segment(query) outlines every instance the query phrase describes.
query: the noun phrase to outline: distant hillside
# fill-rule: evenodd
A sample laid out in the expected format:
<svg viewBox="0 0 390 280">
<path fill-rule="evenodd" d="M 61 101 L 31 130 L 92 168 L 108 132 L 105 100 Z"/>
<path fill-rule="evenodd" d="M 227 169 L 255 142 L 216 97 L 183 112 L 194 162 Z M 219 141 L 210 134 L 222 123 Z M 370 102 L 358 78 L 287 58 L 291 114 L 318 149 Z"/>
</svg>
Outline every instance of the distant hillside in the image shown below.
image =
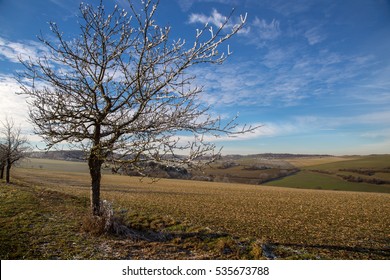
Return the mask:
<svg viewBox="0 0 390 280">
<path fill-rule="evenodd" d="M 77 161 L 77 162 L 82 161 L 86 161 L 86 157 L 84 152 L 80 150 L 64 150 L 60 151 L 56 151 L 38 152 L 33 152 L 29 153 L 28 157 L 32 158 L 51 159 L 56 160 Z"/>
<path fill-rule="evenodd" d="M 218 181 L 238 183 L 260 184 L 272 180 L 278 179 L 298 172 L 298 169 L 286 160 L 290 158 L 305 157 L 309 155 L 277 154 L 266 153 L 268 154 L 244 155 L 233 155 L 223 156 L 213 164 L 201 170 L 196 170 L 190 169 L 186 166 L 173 165 L 169 165 L 152 161 L 141 163 L 142 173 L 140 173 L 138 169 L 131 165 L 112 168 L 111 172 L 117 174 L 135 176 L 142 176 L 144 175 L 157 178 L 188 179 L 206 181 Z M 78 150 L 64 150 L 63 151 L 33 152 L 28 157 L 38 159 L 60 160 L 78 162 L 86 162 L 85 152 Z"/>
<path fill-rule="evenodd" d="M 57 160 L 76 161 L 86 161 L 86 156 L 84 151 L 78 150 L 64 150 L 60 151 L 55 151 L 39 152 L 37 151 L 29 153 L 28 157 L 32 158 L 53 159 Z M 264 153 L 260 154 L 240 155 L 238 154 L 221 156 L 220 160 L 224 161 L 228 161 L 242 159 L 250 159 L 254 158 L 261 159 L 286 159 L 300 157 L 329 157 L 332 155 L 314 154 L 300 154 L 278 153 Z"/>
<path fill-rule="evenodd" d="M 306 157 L 330 157 L 333 155 L 321 154 L 300 154 L 280 153 L 263 153 L 261 154 L 257 154 L 241 155 L 237 154 L 233 155 L 228 155 L 222 156 L 222 159 L 227 160 L 233 160 L 249 158 L 271 159 L 285 159 L 301 157 L 303 158 Z"/>
</svg>

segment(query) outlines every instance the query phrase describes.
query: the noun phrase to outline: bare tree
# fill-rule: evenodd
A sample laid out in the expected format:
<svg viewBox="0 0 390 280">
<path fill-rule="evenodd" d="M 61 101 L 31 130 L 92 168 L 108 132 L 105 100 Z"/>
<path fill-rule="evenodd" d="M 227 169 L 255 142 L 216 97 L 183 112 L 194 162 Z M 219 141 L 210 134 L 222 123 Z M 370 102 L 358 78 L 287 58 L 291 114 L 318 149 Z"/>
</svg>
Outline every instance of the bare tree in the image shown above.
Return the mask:
<svg viewBox="0 0 390 280">
<path fill-rule="evenodd" d="M 108 14 L 102 4 L 95 8 L 87 4 L 81 4 L 80 36 L 67 40 L 54 22 L 49 23 L 56 40 L 51 42 L 40 36 L 39 38 L 51 52 L 37 61 L 22 61 L 26 70 L 18 76 L 23 93 L 28 95 L 30 108 L 29 116 L 36 128 L 36 133 L 42 136 L 49 148 L 61 142 L 67 142 L 83 147 L 87 153 L 90 175 L 92 180 L 91 197 L 92 214 L 99 215 L 101 167 L 110 160 L 114 164 L 130 164 L 143 168 L 137 163 L 146 160 L 177 162 L 190 164 L 200 160 L 207 154 L 211 160 L 219 153 L 214 144 L 209 141 L 209 136 L 231 135 L 251 131 L 250 127 L 238 128 L 234 118 L 229 123 L 223 123 L 219 117 L 212 117 L 209 108 L 200 102 L 199 98 L 202 88 L 193 85 L 195 77 L 189 75 L 187 70 L 192 66 L 203 63 L 221 64 L 231 52 L 226 45 L 228 54 L 221 53 L 220 47 L 243 27 L 246 19 L 242 17 L 236 25 L 231 23 L 230 15 L 216 31 L 210 26 L 206 25 L 194 32 L 194 40 L 188 49 L 185 40 L 180 39 L 174 40 L 170 39 L 170 27 L 159 27 L 154 19 L 159 1 L 142 1 L 142 8 L 138 11 L 129 0 L 130 13 L 116 7 Z M 186 157 L 175 156 L 185 151 Z"/>
<path fill-rule="evenodd" d="M 4 174 L 6 163 L 6 146 L 4 144 L 0 143 L 0 179 L 2 179 L 4 178 Z"/>
<path fill-rule="evenodd" d="M 1 122 L 2 126 L 1 130 L 0 130 L 2 137 L 0 137 L 0 159 L 1 175 L 1 179 L 3 179 L 5 168 L 6 174 L 6 184 L 10 183 L 10 171 L 12 166 L 18 161 L 24 158 L 28 149 L 27 145 L 28 141 L 26 137 L 22 136 L 20 127 L 16 127 L 13 120 L 7 118 L 5 122 Z"/>
</svg>

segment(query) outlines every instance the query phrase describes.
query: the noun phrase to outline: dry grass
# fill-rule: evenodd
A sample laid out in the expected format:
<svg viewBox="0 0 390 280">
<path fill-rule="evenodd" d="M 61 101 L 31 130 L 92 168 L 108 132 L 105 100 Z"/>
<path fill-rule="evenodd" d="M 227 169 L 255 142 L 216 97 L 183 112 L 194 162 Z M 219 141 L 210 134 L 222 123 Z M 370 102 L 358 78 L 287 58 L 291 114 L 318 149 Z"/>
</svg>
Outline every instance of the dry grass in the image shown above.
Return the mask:
<svg viewBox="0 0 390 280">
<path fill-rule="evenodd" d="M 102 183 L 102 198 L 113 202 L 117 209 L 125 209 L 150 216 L 157 215 L 166 216 L 204 228 L 210 228 L 215 232 L 222 231 L 241 238 L 254 238 L 267 241 L 276 255 L 285 258 L 302 258 L 361 259 L 370 258 L 379 259 L 390 259 L 390 195 L 386 194 L 287 189 L 274 187 L 173 180 L 161 180 L 153 184 L 147 181 L 140 182 L 137 178 L 113 175 L 104 175 Z M 89 178 L 87 174 L 54 172 L 50 171 L 18 169 L 14 172 L 20 180 L 39 185 L 45 185 L 65 193 L 70 193 L 79 197 L 89 197 Z M 259 246 L 253 246 L 253 254 L 259 254 Z M 226 239 L 228 245 L 232 242 Z M 223 249 L 224 245 L 218 244 Z"/>
<path fill-rule="evenodd" d="M 252 255 L 251 248 L 257 244 L 255 240 L 234 239 L 227 235 L 214 233 L 209 229 L 191 228 L 177 222 L 172 223 L 172 219 L 144 216 L 134 213 L 127 217 L 129 224 L 124 224 L 123 216 L 113 216 L 111 229 L 107 230 L 105 218 L 92 217 L 88 215 L 89 211 L 86 199 L 56 191 L 43 187 L 24 184 L 20 180 L 17 184 L 5 185 L 0 182 L 0 250 L 0 259 L 214 259 L 265 258 L 261 255 Z M 143 225 L 139 231 L 128 227 L 138 222 Z M 222 250 L 221 246 L 226 243 L 230 250 Z"/>
</svg>

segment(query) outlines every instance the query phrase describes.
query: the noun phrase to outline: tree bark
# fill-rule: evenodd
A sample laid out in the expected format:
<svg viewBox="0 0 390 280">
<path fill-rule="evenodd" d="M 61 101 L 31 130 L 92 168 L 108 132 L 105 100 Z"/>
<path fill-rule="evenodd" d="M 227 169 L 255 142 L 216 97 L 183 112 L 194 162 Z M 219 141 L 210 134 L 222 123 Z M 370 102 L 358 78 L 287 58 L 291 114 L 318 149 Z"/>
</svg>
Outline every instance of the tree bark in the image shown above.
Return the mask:
<svg viewBox="0 0 390 280">
<path fill-rule="evenodd" d="M 101 143 L 100 144 L 101 136 L 101 128 L 100 124 L 96 124 L 94 132 L 93 146 L 91 149 L 88 161 L 90 174 L 91 178 L 91 205 L 92 215 L 97 216 L 101 216 L 100 205 L 100 194 L 101 172 L 101 167 L 104 161 L 104 158 L 102 154 Z"/>
<path fill-rule="evenodd" d="M 11 163 L 8 159 L 7 161 L 6 170 L 6 183 L 9 184 L 10 182 L 10 175 Z"/>
<path fill-rule="evenodd" d="M 97 216 L 101 215 L 100 208 L 100 194 L 101 172 L 101 167 L 103 162 L 100 158 L 98 154 L 96 154 L 96 149 L 92 149 L 90 156 L 88 161 L 91 179 L 91 203 L 92 215 Z"/>
<path fill-rule="evenodd" d="M 3 179 L 4 177 L 5 164 L 1 164 L 0 167 L 0 179 Z"/>
</svg>

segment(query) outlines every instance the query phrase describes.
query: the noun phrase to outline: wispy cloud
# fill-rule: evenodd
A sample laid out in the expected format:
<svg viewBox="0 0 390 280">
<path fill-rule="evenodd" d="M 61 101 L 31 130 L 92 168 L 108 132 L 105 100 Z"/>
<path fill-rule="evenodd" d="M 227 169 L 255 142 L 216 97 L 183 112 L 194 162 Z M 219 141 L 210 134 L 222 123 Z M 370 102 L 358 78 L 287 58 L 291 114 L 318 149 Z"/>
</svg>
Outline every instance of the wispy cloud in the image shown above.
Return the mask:
<svg viewBox="0 0 390 280">
<path fill-rule="evenodd" d="M 311 115 L 292 116 L 291 118 L 277 122 L 249 123 L 252 127 L 259 127 L 250 133 L 243 134 L 239 134 L 235 137 L 231 137 L 223 135 L 219 137 L 210 136 L 206 136 L 202 139 L 205 141 L 219 143 L 231 143 L 233 146 L 235 142 L 255 140 L 261 140 L 266 138 L 281 137 L 296 135 L 300 136 L 305 135 L 309 132 L 314 136 L 317 135 L 322 135 L 329 131 L 343 133 L 345 127 L 366 125 L 377 126 L 381 126 L 387 121 L 390 116 L 389 112 L 384 111 L 373 114 L 365 114 L 348 117 L 327 117 Z M 390 130 L 387 128 L 382 128 L 380 127 L 366 133 L 357 133 L 355 137 L 372 138 L 380 138 L 378 143 L 382 143 L 383 141 L 390 142 Z M 178 136 L 183 143 L 190 141 L 194 137 L 186 136 Z M 348 132 L 349 128 L 345 131 Z"/>
<path fill-rule="evenodd" d="M 319 43 L 325 40 L 326 39 L 326 35 L 321 31 L 320 27 L 312 27 L 304 33 L 304 35 L 310 45 L 314 45 Z"/>
<path fill-rule="evenodd" d="M 261 123 L 252 123 L 247 125 L 256 128 L 250 132 L 241 134 L 242 133 L 238 133 L 233 135 L 229 135 L 223 134 L 218 136 L 208 135 L 203 136 L 202 140 L 206 142 L 220 143 L 223 142 L 237 142 L 242 141 L 253 140 L 265 137 L 270 137 L 275 136 L 281 134 L 281 130 L 288 130 L 294 128 L 282 125 L 277 125 L 270 123 L 263 124 Z M 174 138 L 181 140 L 179 141 L 183 144 L 190 142 L 194 139 L 194 136 L 184 135 L 179 135 Z M 243 128 L 238 126 L 233 132 L 238 132 Z"/>
<path fill-rule="evenodd" d="M 253 66 L 252 63 L 227 63 L 222 67 L 215 67 L 214 65 L 206 67 L 200 67 L 193 69 L 190 74 L 196 76 L 196 83 L 203 86 L 204 90 L 204 94 L 202 96 L 202 101 L 215 107 L 221 107 L 237 105 L 251 106 L 256 104 L 260 105 L 258 102 L 257 96 L 259 92 L 258 86 L 266 82 L 261 76 L 257 76 L 253 71 L 247 71 Z"/>
<path fill-rule="evenodd" d="M 198 84 L 204 85 L 205 101 L 212 105 L 221 107 L 226 106 L 253 106 L 257 107 L 268 106 L 281 107 L 298 105 L 303 101 L 312 97 L 325 96 L 337 94 L 350 98 L 349 102 L 362 102 L 357 97 L 361 95 L 370 98 L 363 90 L 356 92 L 357 88 L 366 85 L 378 85 L 377 76 L 373 82 L 366 75 L 365 80 L 358 79 L 372 66 L 372 58 L 360 59 L 356 56 L 343 55 L 323 49 L 320 53 L 308 53 L 296 46 L 292 45 L 267 50 L 263 56 L 252 61 L 229 61 L 222 66 L 199 67 L 190 73 L 196 75 Z M 380 89 L 372 89 L 377 98 L 388 99 L 388 91 Z M 355 61 L 365 60 L 364 64 Z M 359 82 L 355 83 L 357 78 Z"/>
<path fill-rule="evenodd" d="M 194 0 L 177 0 L 177 2 L 182 10 L 183 11 L 188 11 L 192 6 L 194 2 Z"/>
<path fill-rule="evenodd" d="M 346 127 L 348 132 L 351 127 L 371 127 L 371 130 L 363 133 L 357 132 L 356 137 L 383 138 L 390 141 L 390 129 L 387 125 L 390 118 L 390 111 L 381 111 L 381 112 L 365 114 L 360 114 L 352 116 L 343 116 L 329 117 L 317 115 L 302 115 L 292 116 L 287 119 L 276 122 L 265 122 L 257 129 L 252 134 L 244 135 L 237 140 L 254 139 L 265 137 L 270 137 L 292 135 L 300 135 L 305 134 L 309 131 L 312 133 L 328 131 L 337 131 L 342 132 Z M 259 126 L 259 124 L 257 123 L 252 126 Z"/>
<path fill-rule="evenodd" d="M 225 22 L 227 18 L 221 14 L 215 9 L 213 9 L 211 14 L 212 15 L 208 16 L 204 14 L 200 14 L 194 13 L 190 14 L 189 19 L 189 23 L 198 23 L 205 24 L 210 23 L 218 27 L 218 28 L 222 27 L 223 23 Z"/>
<path fill-rule="evenodd" d="M 244 18 L 243 16 L 232 16 L 226 24 L 227 18 L 228 17 L 224 15 L 219 12 L 215 9 L 212 9 L 211 14 L 209 16 L 202 13 L 201 14 L 197 13 L 191 13 L 189 16 L 188 23 L 193 24 L 200 23 L 204 25 L 209 24 L 211 24 L 218 28 L 222 28 L 225 23 L 224 29 L 233 29 L 235 25 L 236 26 L 240 24 L 241 24 L 241 19 L 245 19 Z M 248 28 L 241 28 L 243 29 L 239 30 L 238 34 L 246 34 L 250 31 L 249 30 Z"/>
<path fill-rule="evenodd" d="M 390 142 L 390 128 L 386 128 L 382 129 L 377 129 L 365 132 L 360 135 L 360 136 L 368 138 L 379 139 L 388 139 Z"/>
<path fill-rule="evenodd" d="M 292 123 L 298 124 L 300 126 L 306 128 L 319 128 L 327 130 L 342 129 L 346 127 L 361 126 L 370 127 L 373 129 L 381 128 L 387 125 L 390 118 L 390 111 L 380 111 L 373 113 L 359 114 L 347 116 L 326 116 L 306 115 L 296 116 L 291 119 Z"/>
<path fill-rule="evenodd" d="M 298 14 L 301 14 L 309 10 L 314 5 L 316 5 L 316 2 L 311 0 L 289 1 L 281 0 L 265 0 L 263 4 L 286 17 L 290 16 L 294 16 Z"/>
<path fill-rule="evenodd" d="M 376 124 L 387 125 L 389 124 L 390 116 L 390 111 L 379 111 L 374 113 L 364 114 L 356 117 L 350 118 L 346 120 L 352 123 L 357 122 L 365 124 L 373 125 Z"/>
<path fill-rule="evenodd" d="M 252 36 L 256 36 L 258 38 L 265 40 L 273 40 L 280 36 L 281 32 L 280 27 L 280 22 L 274 18 L 271 22 L 267 23 L 267 21 L 263 19 L 259 19 L 258 17 L 255 17 L 254 21 L 253 21 L 250 26 L 253 31 L 255 33 L 250 35 Z"/>
<path fill-rule="evenodd" d="M 51 2 L 58 6 L 61 10 L 61 16 L 64 21 L 66 21 L 71 18 L 76 17 L 79 11 L 78 9 L 80 4 L 80 1 L 76 0 L 50 0 L 50 2 Z"/>
<path fill-rule="evenodd" d="M 28 40 L 26 41 L 11 41 L 4 38 L 0 37 L 0 59 L 9 61 L 15 63 L 19 63 L 19 59 L 24 60 L 30 59 L 36 60 L 40 57 L 46 52 L 47 52 L 47 48 L 42 44 L 40 42 Z"/>
<path fill-rule="evenodd" d="M 257 44 L 261 41 L 266 40 L 273 40 L 277 38 L 281 33 L 280 27 L 280 23 L 278 20 L 274 19 L 268 23 L 266 20 L 256 17 L 250 24 L 248 21 L 246 27 L 240 30 L 239 34 L 247 35 L 246 38 L 247 41 Z M 207 24 L 211 24 L 219 28 L 225 23 L 227 17 L 223 15 L 215 9 L 213 9 L 210 15 L 195 13 L 190 13 L 188 21 L 191 24 L 196 23 Z M 231 18 L 229 23 L 224 27 L 231 28 L 240 23 L 241 18 L 237 16 L 232 18 Z"/>
<path fill-rule="evenodd" d="M 238 62 L 226 64 L 220 68 L 207 67 L 196 72 L 200 83 L 205 85 L 205 99 L 208 103 L 218 106 L 274 106 L 278 107 L 299 105 L 308 100 L 311 102 L 320 97 L 334 96 L 332 104 L 323 106 L 343 106 L 348 107 L 357 106 L 365 101 L 369 104 L 389 104 L 390 88 L 388 81 L 390 70 L 378 65 L 380 59 L 373 54 L 361 52 L 347 52 L 342 48 L 337 47 L 343 43 L 337 42 L 330 43 L 333 35 L 328 31 L 336 27 L 331 21 L 332 17 L 331 11 L 335 9 L 335 5 L 329 5 L 324 8 L 316 8 L 314 1 L 304 0 L 292 3 L 281 0 L 265 0 L 260 2 L 253 2 L 244 1 L 245 5 L 274 11 L 273 17 L 265 19 L 260 13 L 252 19 L 249 13 L 245 36 L 240 37 L 243 44 L 255 45 L 259 49 L 253 61 L 245 63 Z M 209 22 L 218 26 L 221 22 L 221 14 L 215 9 L 211 15 L 199 14 L 192 14 L 192 22 Z M 318 10 L 319 17 L 308 17 L 304 14 L 311 9 Z M 186 0 L 188 5 L 207 0 Z M 228 0 L 223 3 L 232 3 Z M 335 96 L 340 96 L 337 101 Z"/>
<path fill-rule="evenodd" d="M 225 4 L 233 6 L 237 6 L 241 4 L 242 5 L 243 0 L 176 0 L 181 9 L 186 12 L 187 11 L 196 3 L 216 3 Z"/>
</svg>

